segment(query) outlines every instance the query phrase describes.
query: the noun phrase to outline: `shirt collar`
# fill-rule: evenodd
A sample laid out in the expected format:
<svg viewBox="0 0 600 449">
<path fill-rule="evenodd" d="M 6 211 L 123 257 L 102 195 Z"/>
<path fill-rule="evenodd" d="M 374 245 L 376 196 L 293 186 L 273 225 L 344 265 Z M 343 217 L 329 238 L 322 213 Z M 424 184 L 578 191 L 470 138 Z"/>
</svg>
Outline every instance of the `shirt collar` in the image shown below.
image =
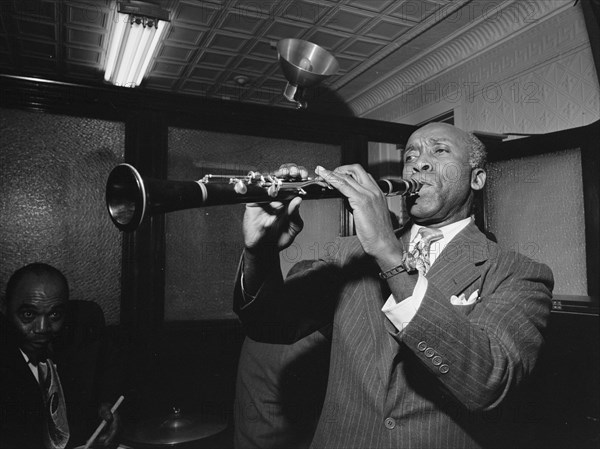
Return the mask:
<svg viewBox="0 0 600 449">
<path fill-rule="evenodd" d="M 468 225 L 472 222 L 474 222 L 474 218 L 475 217 L 471 216 L 466 218 L 450 224 L 440 227 L 439 230 L 441 230 L 443 235 L 443 240 L 447 243 L 453 239 L 456 235 Z M 411 229 L 410 240 L 411 244 L 414 242 L 418 232 L 423 226 L 414 223 Z"/>
<path fill-rule="evenodd" d="M 29 356 L 28 356 L 20 347 L 19 350 L 24 358 L 27 364 L 33 364 L 30 360 Z"/>
</svg>

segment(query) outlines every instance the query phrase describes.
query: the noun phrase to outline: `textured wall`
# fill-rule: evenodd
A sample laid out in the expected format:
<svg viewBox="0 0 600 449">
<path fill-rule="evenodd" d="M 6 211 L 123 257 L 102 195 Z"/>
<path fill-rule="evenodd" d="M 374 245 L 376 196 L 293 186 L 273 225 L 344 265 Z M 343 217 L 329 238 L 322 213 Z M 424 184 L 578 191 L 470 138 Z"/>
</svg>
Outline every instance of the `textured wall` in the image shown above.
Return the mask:
<svg viewBox="0 0 600 449">
<path fill-rule="evenodd" d="M 111 168 L 123 160 L 124 138 L 124 124 L 104 121 L 5 109 L 0 109 L 0 276 L 2 296 L 10 274 L 19 267 L 34 261 L 50 263 L 63 271 L 69 280 L 72 299 L 92 300 L 100 304 L 109 323 L 119 322 L 121 258 L 121 236 L 109 219 L 105 209 L 104 194 L 106 179 Z"/>
<path fill-rule="evenodd" d="M 231 304 L 235 273 L 243 245 L 242 240 L 242 219 L 245 205 L 229 205 L 187 210 L 167 214 L 165 317 L 167 321 L 182 320 L 235 318 Z M 280 164 L 291 161 L 307 167 L 310 173 L 319 164 L 330 169 L 339 165 L 341 158 L 340 148 L 336 146 L 180 129 L 169 129 L 169 179 L 191 180 L 198 179 L 207 174 L 246 173 L 250 170 L 267 171 L 277 168 Z M 341 200 L 331 199 L 318 201 L 305 201 L 300 208 L 305 224 L 305 228 L 293 245 L 282 254 L 282 268 L 285 274 L 291 265 L 302 259 L 312 259 L 321 257 L 331 250 L 331 244 L 340 233 L 340 214 Z"/>
<path fill-rule="evenodd" d="M 537 156 L 493 163 L 489 165 L 485 204 L 488 230 L 492 232 L 503 246 L 514 249 L 524 254 L 549 265 L 555 276 L 555 294 L 578 295 L 587 295 L 586 257 L 583 196 L 581 165 L 581 155 L 579 149 L 575 149 Z"/>
</svg>

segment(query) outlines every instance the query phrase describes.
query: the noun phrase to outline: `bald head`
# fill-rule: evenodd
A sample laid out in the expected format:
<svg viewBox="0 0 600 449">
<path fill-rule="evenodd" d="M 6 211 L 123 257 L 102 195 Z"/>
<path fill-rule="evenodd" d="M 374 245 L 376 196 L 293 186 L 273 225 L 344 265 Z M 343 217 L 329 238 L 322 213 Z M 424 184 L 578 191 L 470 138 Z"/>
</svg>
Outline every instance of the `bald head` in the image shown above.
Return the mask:
<svg viewBox="0 0 600 449">
<path fill-rule="evenodd" d="M 456 135 L 456 136 L 465 146 L 469 155 L 469 164 L 471 168 L 485 168 L 487 161 L 487 150 L 484 145 L 473 133 L 465 131 L 451 124 L 440 122 L 431 122 L 421 127 L 418 131 L 424 130 L 427 131 L 431 128 L 445 130 L 445 132 Z"/>
<path fill-rule="evenodd" d="M 33 263 L 16 270 L 11 276 L 6 287 L 6 303 L 8 304 L 14 296 L 15 289 L 24 279 L 33 280 L 37 279 L 41 282 L 51 282 L 62 286 L 62 287 L 66 293 L 66 299 L 68 299 L 68 291 L 69 291 L 67 279 L 59 270 L 52 266 L 44 263 Z"/>
<path fill-rule="evenodd" d="M 48 346 L 61 329 L 64 323 L 69 292 L 67 280 L 61 272 L 50 265 L 39 263 L 33 263 L 18 270 L 10 277 L 6 290 L 6 308 L 8 321 L 18 337 L 18 343 L 21 350 L 31 358 L 38 358 L 47 352 Z"/>
</svg>

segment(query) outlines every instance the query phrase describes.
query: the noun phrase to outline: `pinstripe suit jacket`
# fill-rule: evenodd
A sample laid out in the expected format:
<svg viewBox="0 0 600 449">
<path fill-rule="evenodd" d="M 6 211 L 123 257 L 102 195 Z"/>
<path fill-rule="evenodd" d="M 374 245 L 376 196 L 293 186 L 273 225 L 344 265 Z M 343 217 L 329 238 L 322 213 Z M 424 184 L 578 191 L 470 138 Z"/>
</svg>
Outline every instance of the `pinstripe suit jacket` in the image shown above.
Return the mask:
<svg viewBox="0 0 600 449">
<path fill-rule="evenodd" d="M 338 249 L 332 260 L 315 262 L 310 270 L 283 282 L 280 273 L 272 273 L 260 289 L 254 301 L 245 304 L 237 281 L 234 307 L 250 336 L 261 341 L 291 342 L 323 325 L 323 320 L 333 320 L 332 350 L 327 394 L 312 448 L 450 448 L 502 446 L 498 416 L 494 413 L 533 369 L 543 342 L 542 334 L 547 322 L 551 306 L 552 274 L 547 267 L 517 253 L 503 250 L 470 224 L 454 238 L 439 256 L 428 273 L 428 288 L 418 312 L 403 332 L 399 333 L 380 310 L 390 292 L 378 276 L 378 268 L 354 236 L 338 240 Z M 475 304 L 464 306 L 451 305 L 450 296 L 464 293 L 467 298 L 477 289 L 480 297 Z"/>
</svg>

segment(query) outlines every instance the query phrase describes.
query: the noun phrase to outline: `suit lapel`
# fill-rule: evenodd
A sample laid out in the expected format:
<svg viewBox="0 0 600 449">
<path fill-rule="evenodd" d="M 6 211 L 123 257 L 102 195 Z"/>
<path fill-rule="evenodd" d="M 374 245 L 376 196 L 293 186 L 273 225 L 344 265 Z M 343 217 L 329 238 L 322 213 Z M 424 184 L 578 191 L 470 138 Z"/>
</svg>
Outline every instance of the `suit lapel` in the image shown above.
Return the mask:
<svg viewBox="0 0 600 449">
<path fill-rule="evenodd" d="M 436 260 L 428 273 L 427 278 L 441 290 L 449 295 L 457 295 L 482 275 L 478 267 L 489 258 L 489 248 L 487 238 L 478 229 L 474 223 L 470 223 L 449 243 Z"/>
</svg>

